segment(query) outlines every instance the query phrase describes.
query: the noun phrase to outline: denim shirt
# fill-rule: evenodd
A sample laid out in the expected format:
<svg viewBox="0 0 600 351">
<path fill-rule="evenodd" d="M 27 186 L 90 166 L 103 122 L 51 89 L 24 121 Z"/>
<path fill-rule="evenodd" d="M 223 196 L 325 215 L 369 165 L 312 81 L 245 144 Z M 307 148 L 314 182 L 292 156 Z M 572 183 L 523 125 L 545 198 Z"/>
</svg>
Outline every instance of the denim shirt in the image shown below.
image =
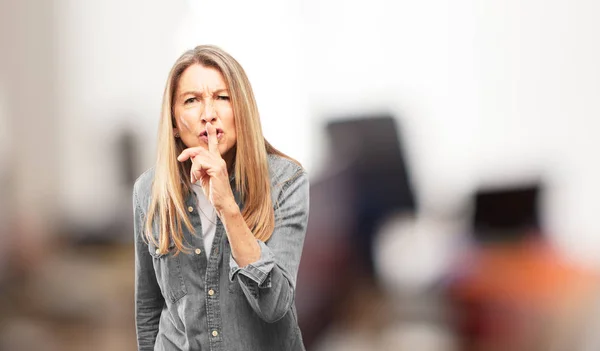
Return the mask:
<svg viewBox="0 0 600 351">
<path fill-rule="evenodd" d="M 165 350 L 262 351 L 305 350 L 298 324 L 294 299 L 297 273 L 303 246 L 309 210 L 309 186 L 307 174 L 300 166 L 282 157 L 269 154 L 268 161 L 271 184 L 271 196 L 275 213 L 275 227 L 271 238 L 265 243 L 258 241 L 261 251 L 260 260 L 240 268 L 232 257 L 230 244 L 222 223 L 218 218 L 215 235 L 208 261 L 205 253 L 201 234 L 194 235 L 183 225 L 184 242 L 191 248 L 190 253 L 181 252 L 175 256 L 172 250 L 165 255 L 159 254 L 156 247 L 144 239 L 143 229 L 150 199 L 154 172 L 150 169 L 140 176 L 133 188 L 135 246 L 135 310 L 138 350 Z M 195 194 L 191 191 L 184 202 L 196 233 L 202 233 Z M 238 193 L 234 190 L 238 204 L 242 207 Z"/>
</svg>

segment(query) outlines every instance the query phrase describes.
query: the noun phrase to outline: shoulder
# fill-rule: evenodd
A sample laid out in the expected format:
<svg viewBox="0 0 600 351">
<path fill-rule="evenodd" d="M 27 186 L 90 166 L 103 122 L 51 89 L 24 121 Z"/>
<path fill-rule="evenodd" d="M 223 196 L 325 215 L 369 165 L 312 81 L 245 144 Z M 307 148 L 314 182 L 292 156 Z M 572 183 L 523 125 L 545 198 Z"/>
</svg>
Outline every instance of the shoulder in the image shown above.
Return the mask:
<svg viewBox="0 0 600 351">
<path fill-rule="evenodd" d="M 155 171 L 153 166 L 141 174 L 136 180 L 134 184 L 133 191 L 133 195 L 135 203 L 142 209 L 147 208 L 151 194 Z"/>
<path fill-rule="evenodd" d="M 279 207 L 285 198 L 294 198 L 303 202 L 307 202 L 309 194 L 309 186 L 308 175 L 304 168 L 293 160 L 278 155 L 268 154 L 269 171 L 271 179 L 271 198 L 275 208 Z"/>
<path fill-rule="evenodd" d="M 306 172 L 303 167 L 294 161 L 290 159 L 278 155 L 272 154 L 268 154 L 268 163 L 269 173 L 271 178 L 271 182 L 272 186 L 284 186 L 288 183 L 300 177 L 306 177 Z"/>
</svg>

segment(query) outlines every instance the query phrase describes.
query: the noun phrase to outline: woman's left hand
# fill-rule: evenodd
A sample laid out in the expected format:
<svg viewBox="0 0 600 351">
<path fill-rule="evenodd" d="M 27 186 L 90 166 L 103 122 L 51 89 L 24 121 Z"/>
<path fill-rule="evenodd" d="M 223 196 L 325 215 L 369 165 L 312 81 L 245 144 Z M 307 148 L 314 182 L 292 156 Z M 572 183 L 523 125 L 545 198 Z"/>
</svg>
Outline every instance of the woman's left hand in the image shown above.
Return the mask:
<svg viewBox="0 0 600 351">
<path fill-rule="evenodd" d="M 218 147 L 218 141 L 215 127 L 208 122 L 206 126 L 208 137 L 208 150 L 202 147 L 194 147 L 185 149 L 177 158 L 181 163 L 191 158 L 192 164 L 190 172 L 190 178 L 192 183 L 199 181 L 204 193 L 219 214 L 227 207 L 235 204 L 235 201 L 229 180 L 226 162 L 221 156 Z"/>
</svg>

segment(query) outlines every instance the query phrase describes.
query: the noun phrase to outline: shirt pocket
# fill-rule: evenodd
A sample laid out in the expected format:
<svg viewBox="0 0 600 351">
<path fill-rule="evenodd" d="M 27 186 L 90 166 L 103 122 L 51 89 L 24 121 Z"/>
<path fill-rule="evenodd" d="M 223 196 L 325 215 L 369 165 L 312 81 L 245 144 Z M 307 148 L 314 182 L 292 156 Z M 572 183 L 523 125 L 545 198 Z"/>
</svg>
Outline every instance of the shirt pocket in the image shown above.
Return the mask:
<svg viewBox="0 0 600 351">
<path fill-rule="evenodd" d="M 172 303 L 175 303 L 188 293 L 185 284 L 182 272 L 181 263 L 181 252 L 178 256 L 174 254 L 175 246 L 173 245 L 169 247 L 169 252 L 165 254 L 160 254 L 157 247 L 151 242 L 148 245 L 150 254 L 153 258 L 153 263 L 156 276 L 163 296 Z"/>
</svg>

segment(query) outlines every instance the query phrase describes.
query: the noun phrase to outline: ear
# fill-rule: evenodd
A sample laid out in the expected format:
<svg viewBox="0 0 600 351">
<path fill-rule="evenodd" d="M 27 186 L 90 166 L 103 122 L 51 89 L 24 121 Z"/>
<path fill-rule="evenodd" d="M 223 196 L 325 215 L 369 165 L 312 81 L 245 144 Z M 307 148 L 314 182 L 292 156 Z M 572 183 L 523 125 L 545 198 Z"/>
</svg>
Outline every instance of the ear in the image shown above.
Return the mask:
<svg viewBox="0 0 600 351">
<path fill-rule="evenodd" d="M 179 132 L 180 131 L 176 128 L 173 128 L 173 134 L 175 138 L 179 138 L 180 137 Z"/>
</svg>

